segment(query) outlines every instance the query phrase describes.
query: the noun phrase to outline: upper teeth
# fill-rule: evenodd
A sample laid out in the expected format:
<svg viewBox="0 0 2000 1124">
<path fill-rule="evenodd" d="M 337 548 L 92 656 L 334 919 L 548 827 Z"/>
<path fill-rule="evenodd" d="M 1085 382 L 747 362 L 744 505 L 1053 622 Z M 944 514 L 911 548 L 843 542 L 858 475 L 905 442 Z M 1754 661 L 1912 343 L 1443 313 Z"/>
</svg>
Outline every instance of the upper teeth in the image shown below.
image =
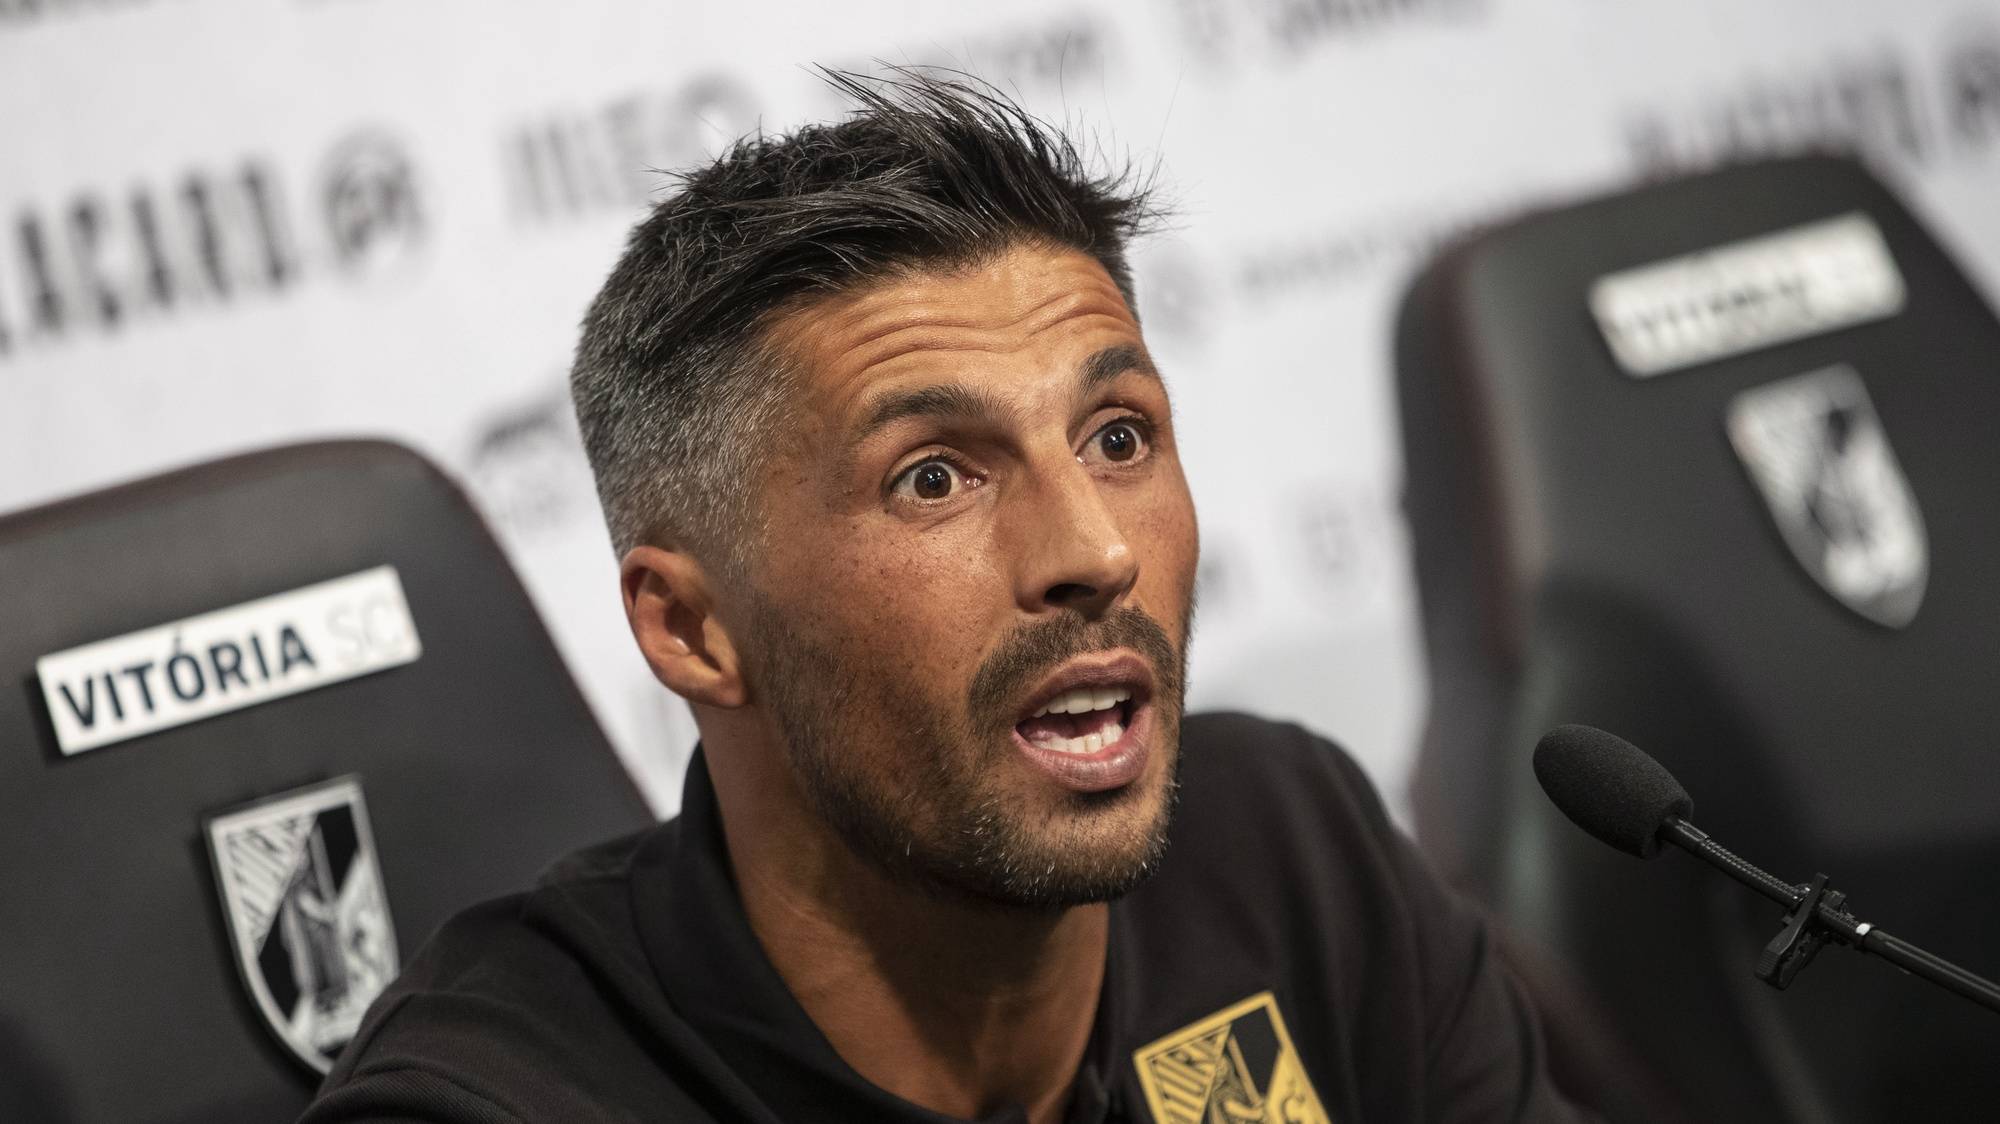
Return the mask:
<svg viewBox="0 0 2000 1124">
<path fill-rule="evenodd" d="M 1125 688 L 1112 687 L 1108 688 L 1078 688 L 1059 694 L 1036 712 L 1032 717 L 1039 717 L 1046 714 L 1083 713 L 1110 708 L 1131 699 L 1131 692 Z"/>
</svg>

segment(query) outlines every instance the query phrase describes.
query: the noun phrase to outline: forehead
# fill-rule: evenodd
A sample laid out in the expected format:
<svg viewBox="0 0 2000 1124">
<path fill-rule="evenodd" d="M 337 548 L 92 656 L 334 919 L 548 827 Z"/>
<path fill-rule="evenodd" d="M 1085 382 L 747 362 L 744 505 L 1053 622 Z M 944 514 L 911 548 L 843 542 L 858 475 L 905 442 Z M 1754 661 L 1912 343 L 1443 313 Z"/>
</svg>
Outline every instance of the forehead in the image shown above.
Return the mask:
<svg viewBox="0 0 2000 1124">
<path fill-rule="evenodd" d="M 815 414 L 844 416 L 872 387 L 919 378 L 931 381 L 991 378 L 1004 371 L 1022 375 L 1072 375 L 1076 358 L 1107 346 L 1140 344 L 1139 327 L 1122 294 L 1102 265 L 1088 254 L 1065 248 L 1016 246 L 966 266 L 912 269 L 806 306 L 782 319 L 775 333 L 797 362 L 801 394 Z"/>
</svg>

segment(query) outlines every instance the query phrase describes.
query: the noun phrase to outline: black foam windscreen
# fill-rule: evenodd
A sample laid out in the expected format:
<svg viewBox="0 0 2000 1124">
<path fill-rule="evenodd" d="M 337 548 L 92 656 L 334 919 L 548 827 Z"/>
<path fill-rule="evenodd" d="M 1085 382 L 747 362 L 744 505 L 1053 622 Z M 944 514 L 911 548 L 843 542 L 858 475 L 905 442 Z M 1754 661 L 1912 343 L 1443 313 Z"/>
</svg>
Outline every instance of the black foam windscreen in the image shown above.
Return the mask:
<svg viewBox="0 0 2000 1124">
<path fill-rule="evenodd" d="M 1588 725 L 1563 725 L 1548 732 L 1537 742 L 1532 767 L 1547 796 L 1569 819 L 1606 844 L 1642 858 L 1652 858 L 1659 849 L 1658 830 L 1670 816 L 1685 818 L 1691 813 L 1691 797 L 1658 761 L 1624 739 Z"/>
</svg>

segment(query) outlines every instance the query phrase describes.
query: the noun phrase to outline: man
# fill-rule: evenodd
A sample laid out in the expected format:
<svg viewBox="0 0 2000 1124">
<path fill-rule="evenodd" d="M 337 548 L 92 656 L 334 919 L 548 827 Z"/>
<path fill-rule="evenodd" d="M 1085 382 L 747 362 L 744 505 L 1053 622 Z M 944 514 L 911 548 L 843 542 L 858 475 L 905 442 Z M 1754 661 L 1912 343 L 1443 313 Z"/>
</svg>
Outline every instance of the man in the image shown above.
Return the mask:
<svg viewBox="0 0 2000 1124">
<path fill-rule="evenodd" d="M 573 377 L 576 406 L 617 549 L 632 633 L 657 678 L 692 704 L 702 735 L 678 820 L 565 860 L 532 891 L 472 910 L 445 927 L 374 1007 L 307 1120 L 566 1121 L 622 1120 L 1365 1121 L 1569 1119 L 1543 1073 L 1535 1025 L 1474 917 L 1434 883 L 1348 758 L 1305 732 L 1236 715 L 1181 719 L 1198 537 L 1167 398 L 1133 312 L 1125 246 L 1149 216 L 1143 194 L 1087 173 L 1071 145 L 989 91 L 909 75 L 890 83 L 835 77 L 863 108 L 847 122 L 745 143 L 686 182 L 641 225 L 587 317 Z"/>
</svg>

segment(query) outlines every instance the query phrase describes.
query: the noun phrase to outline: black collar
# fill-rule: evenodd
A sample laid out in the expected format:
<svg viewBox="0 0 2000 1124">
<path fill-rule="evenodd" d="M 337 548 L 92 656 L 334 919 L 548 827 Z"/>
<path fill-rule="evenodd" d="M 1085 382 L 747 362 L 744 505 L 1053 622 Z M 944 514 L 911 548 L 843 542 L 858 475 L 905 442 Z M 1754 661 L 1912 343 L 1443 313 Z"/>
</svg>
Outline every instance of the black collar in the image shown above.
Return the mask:
<svg viewBox="0 0 2000 1124">
<path fill-rule="evenodd" d="M 852 1119 L 947 1124 L 955 1119 L 912 1104 L 871 1084 L 841 1059 L 787 988 L 749 926 L 728 863 L 719 809 L 699 746 L 689 766 L 678 822 L 650 838 L 633 868 L 633 905 L 641 941 L 667 1000 L 783 1120 Z M 1092 1033 L 1072 1096 L 1066 1124 L 1098 1124 L 1113 1115 L 1118 1058 L 1129 1050 L 1117 1014 L 1131 1007 L 1119 994 L 1126 988 L 1116 971 L 1122 912 L 1114 902 L 1110 917 L 1110 956 Z M 979 1124 L 1025 1124 L 1025 1110 L 1016 1105 L 983 1117 Z"/>
</svg>

